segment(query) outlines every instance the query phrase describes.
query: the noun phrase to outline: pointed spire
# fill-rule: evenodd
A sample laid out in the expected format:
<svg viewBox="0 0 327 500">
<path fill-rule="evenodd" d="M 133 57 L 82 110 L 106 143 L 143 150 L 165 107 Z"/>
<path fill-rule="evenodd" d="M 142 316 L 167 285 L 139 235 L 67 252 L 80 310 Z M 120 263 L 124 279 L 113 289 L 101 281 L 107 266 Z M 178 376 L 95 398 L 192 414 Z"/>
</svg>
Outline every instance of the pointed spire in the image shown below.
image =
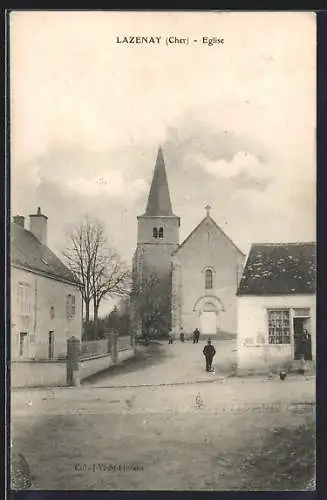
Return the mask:
<svg viewBox="0 0 327 500">
<path fill-rule="evenodd" d="M 173 215 L 170 197 L 165 166 L 162 148 L 160 145 L 158 152 L 154 172 L 150 190 L 145 215 L 150 216 L 171 216 Z"/>
</svg>

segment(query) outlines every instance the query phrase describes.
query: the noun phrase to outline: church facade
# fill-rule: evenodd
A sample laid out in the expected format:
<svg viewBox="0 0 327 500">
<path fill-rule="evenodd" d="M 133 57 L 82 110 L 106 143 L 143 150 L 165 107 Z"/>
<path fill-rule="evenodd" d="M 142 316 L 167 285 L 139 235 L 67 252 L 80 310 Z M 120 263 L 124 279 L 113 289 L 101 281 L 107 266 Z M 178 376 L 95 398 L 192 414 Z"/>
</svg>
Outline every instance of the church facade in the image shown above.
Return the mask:
<svg viewBox="0 0 327 500">
<path fill-rule="evenodd" d="M 157 307 L 158 311 L 153 314 L 155 321 L 155 316 L 160 317 L 160 305 L 158 301 L 155 305 L 151 304 L 151 297 L 140 299 L 140 294 L 135 291 L 146 287 L 146 276 L 156 276 L 158 281 L 166 284 L 160 291 L 160 300 L 167 299 L 162 305 L 166 313 L 167 323 L 158 321 L 162 328 L 171 328 L 176 336 L 183 331 L 186 336 L 192 333 L 198 327 L 202 336 L 218 337 L 225 333 L 236 334 L 237 326 L 236 294 L 244 263 L 245 256 L 215 222 L 210 215 L 210 207 L 206 206 L 206 216 L 180 245 L 179 238 L 180 218 L 173 213 L 163 153 L 161 147 L 159 149 L 145 213 L 137 217 L 138 222 L 137 245 L 133 260 L 133 279 L 132 306 L 134 327 L 137 335 L 141 335 L 144 329 L 147 316 L 143 313 L 142 317 L 136 313 L 142 300 L 147 303 L 148 309 Z M 149 287 L 148 295 L 154 295 Z"/>
</svg>

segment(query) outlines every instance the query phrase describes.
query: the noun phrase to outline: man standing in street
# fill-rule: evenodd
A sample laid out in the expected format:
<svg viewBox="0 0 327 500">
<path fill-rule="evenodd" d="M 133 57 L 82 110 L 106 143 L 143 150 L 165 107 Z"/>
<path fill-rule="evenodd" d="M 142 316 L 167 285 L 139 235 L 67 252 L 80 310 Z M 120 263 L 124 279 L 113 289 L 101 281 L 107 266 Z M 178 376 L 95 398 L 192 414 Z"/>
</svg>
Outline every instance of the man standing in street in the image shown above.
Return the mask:
<svg viewBox="0 0 327 500">
<path fill-rule="evenodd" d="M 214 355 L 215 357 L 216 352 L 215 348 L 212 346 L 210 338 L 209 338 L 206 346 L 204 347 L 203 352 L 204 355 L 206 360 L 206 371 L 209 372 L 211 371 L 211 368 Z"/>
<path fill-rule="evenodd" d="M 200 332 L 198 328 L 196 328 L 193 333 L 193 343 L 198 343 L 199 338 L 200 334 Z"/>
</svg>

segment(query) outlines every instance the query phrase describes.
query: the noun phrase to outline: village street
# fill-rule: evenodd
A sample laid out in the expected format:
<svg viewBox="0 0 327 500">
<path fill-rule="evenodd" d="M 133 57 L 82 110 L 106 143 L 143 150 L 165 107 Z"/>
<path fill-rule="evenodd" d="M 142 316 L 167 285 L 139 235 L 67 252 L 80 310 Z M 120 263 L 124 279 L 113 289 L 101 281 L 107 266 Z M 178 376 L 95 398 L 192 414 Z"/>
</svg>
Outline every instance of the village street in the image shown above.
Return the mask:
<svg viewBox="0 0 327 500">
<path fill-rule="evenodd" d="M 204 344 L 159 344 L 149 347 L 143 356 L 91 379 L 78 388 L 16 390 L 12 392 L 12 434 L 14 455 L 21 453 L 29 464 L 35 489 L 151 489 L 164 490 L 179 489 L 202 490 L 229 489 L 305 489 L 313 476 L 315 397 L 315 378 L 292 375 L 282 382 L 277 376 L 272 379 L 263 376 L 247 378 L 229 377 L 235 354 L 233 342 L 223 341 L 215 344 L 217 349 L 216 374 L 205 373 L 202 351 Z"/>
<path fill-rule="evenodd" d="M 119 365 L 113 370 L 108 371 L 107 374 L 99 374 L 84 383 L 102 387 L 115 386 L 125 386 L 173 384 L 180 384 L 207 381 L 224 378 L 235 371 L 236 363 L 236 342 L 227 340 L 214 344 L 217 351 L 213 364 L 214 372 L 208 374 L 205 370 L 205 359 L 202 351 L 206 342 L 202 341 L 195 345 L 190 341 L 182 343 L 176 340 L 171 346 L 167 342 L 153 343 L 150 348 L 145 350 L 140 347 L 138 349 L 138 354 L 135 359 L 130 362 Z"/>
</svg>

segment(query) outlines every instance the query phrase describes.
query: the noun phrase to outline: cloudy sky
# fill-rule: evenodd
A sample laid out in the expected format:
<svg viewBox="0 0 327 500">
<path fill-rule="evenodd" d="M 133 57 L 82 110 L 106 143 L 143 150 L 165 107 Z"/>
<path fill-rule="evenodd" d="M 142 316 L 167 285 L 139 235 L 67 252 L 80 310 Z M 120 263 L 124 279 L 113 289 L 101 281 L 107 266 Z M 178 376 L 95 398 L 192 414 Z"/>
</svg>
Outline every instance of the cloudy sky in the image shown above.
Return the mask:
<svg viewBox="0 0 327 500">
<path fill-rule="evenodd" d="M 315 240 L 315 50 L 315 16 L 310 13 L 213 13 L 19 12 L 11 16 L 12 180 L 12 213 L 26 215 L 34 212 L 39 205 L 48 217 L 48 243 L 58 254 L 64 243 L 67 228 L 88 213 L 102 219 L 110 237 L 125 259 L 130 261 L 136 244 L 136 216 L 144 211 L 158 146 L 163 146 L 174 212 L 181 217 L 181 241 L 205 215 L 204 207 L 208 202 L 212 207 L 211 215 L 243 251 L 247 252 L 250 242 Z M 191 45 L 124 45 L 115 43 L 116 36 L 126 35 L 161 36 L 174 35 L 200 39 L 203 35 L 224 37 L 224 46 Z"/>
</svg>

